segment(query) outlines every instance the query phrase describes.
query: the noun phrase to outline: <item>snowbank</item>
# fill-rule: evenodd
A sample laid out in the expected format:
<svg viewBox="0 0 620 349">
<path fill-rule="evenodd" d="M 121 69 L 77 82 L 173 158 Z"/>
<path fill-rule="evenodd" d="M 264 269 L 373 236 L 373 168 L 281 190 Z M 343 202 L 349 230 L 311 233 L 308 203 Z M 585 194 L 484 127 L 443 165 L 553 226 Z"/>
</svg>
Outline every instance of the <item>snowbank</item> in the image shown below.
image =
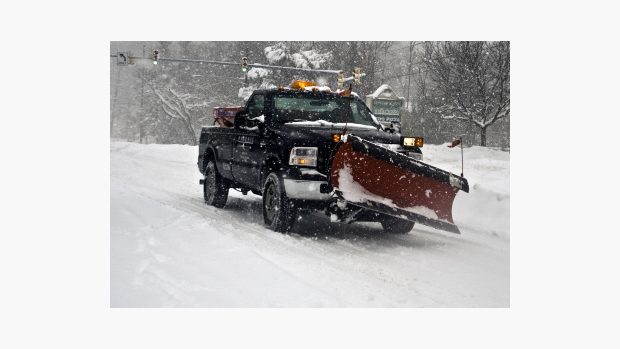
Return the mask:
<svg viewBox="0 0 620 349">
<path fill-rule="evenodd" d="M 503 151 L 477 146 L 464 148 L 464 177 L 469 181 L 470 193 L 459 192 L 454 202 L 453 215 L 455 222 L 459 227 L 472 229 L 476 231 L 499 236 L 508 239 L 510 234 L 510 153 Z M 441 145 L 424 145 L 423 150 L 425 162 L 457 174 L 461 174 L 461 153 L 460 148 L 447 148 L 448 143 Z"/>
</svg>

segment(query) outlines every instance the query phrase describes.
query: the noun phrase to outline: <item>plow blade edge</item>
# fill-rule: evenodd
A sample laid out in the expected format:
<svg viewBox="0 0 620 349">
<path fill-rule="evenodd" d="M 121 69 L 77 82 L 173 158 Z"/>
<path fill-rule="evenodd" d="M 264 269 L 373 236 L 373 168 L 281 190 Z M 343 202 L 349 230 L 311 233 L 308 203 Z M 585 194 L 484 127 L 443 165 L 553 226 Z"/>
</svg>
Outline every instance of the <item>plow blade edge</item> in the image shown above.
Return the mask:
<svg viewBox="0 0 620 349">
<path fill-rule="evenodd" d="M 452 218 L 452 205 L 458 190 L 469 191 L 468 183 L 466 179 L 365 140 L 356 136 L 349 135 L 346 142 L 340 143 L 332 159 L 330 173 L 331 185 L 350 204 L 393 216 L 413 221 L 439 229 L 455 233 L 460 233 Z"/>
</svg>

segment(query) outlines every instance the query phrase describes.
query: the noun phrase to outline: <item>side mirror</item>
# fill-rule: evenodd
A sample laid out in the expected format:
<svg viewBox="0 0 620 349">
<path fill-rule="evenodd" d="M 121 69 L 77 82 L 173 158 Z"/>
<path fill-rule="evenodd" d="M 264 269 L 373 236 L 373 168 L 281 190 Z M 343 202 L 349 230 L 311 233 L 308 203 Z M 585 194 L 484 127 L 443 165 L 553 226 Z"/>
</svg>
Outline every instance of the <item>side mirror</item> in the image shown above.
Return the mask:
<svg viewBox="0 0 620 349">
<path fill-rule="evenodd" d="M 263 125 L 260 121 L 252 119 L 247 113 L 241 112 L 235 117 L 234 125 L 235 129 L 241 129 L 249 131 L 257 131 L 262 133 L 264 129 Z"/>
<path fill-rule="evenodd" d="M 397 122 L 396 124 L 391 122 L 389 126 L 385 126 L 385 130 L 391 133 L 400 133 L 400 131 L 401 129 L 399 124 Z"/>
</svg>

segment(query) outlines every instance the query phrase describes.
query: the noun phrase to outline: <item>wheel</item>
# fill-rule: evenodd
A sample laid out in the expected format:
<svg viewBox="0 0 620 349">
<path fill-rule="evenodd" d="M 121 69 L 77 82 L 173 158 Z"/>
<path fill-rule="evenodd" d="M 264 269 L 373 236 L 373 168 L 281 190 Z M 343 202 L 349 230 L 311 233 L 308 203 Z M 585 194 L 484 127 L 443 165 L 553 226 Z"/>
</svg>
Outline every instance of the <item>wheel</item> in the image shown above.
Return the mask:
<svg viewBox="0 0 620 349">
<path fill-rule="evenodd" d="M 412 230 L 414 226 L 414 222 L 410 221 L 389 216 L 387 216 L 381 220 L 381 224 L 383 228 L 386 233 L 399 234 L 406 234 Z"/>
<path fill-rule="evenodd" d="M 271 229 L 278 232 L 289 232 L 292 228 L 297 217 L 298 210 L 293 201 L 290 200 L 286 195 L 283 183 L 280 177 L 275 173 L 270 173 L 267 177 L 263 189 L 263 215 L 265 224 Z"/>
<path fill-rule="evenodd" d="M 218 172 L 214 162 L 210 160 L 206 166 L 203 187 L 204 199 L 207 204 L 220 208 L 224 207 L 226 203 L 228 195 L 228 186 Z"/>
</svg>

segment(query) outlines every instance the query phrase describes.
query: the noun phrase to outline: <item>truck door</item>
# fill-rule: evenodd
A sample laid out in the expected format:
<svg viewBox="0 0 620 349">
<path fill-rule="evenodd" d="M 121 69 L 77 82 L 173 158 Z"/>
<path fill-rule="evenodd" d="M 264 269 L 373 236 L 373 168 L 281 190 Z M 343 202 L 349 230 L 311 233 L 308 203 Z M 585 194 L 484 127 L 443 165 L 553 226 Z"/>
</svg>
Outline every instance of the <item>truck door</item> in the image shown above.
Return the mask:
<svg viewBox="0 0 620 349">
<path fill-rule="evenodd" d="M 243 184 L 252 188 L 259 189 L 261 185 L 258 181 L 260 170 L 264 157 L 265 149 L 259 129 L 257 125 L 264 114 L 265 108 L 265 95 L 261 93 L 255 93 L 249 101 L 246 107 L 246 116 L 247 122 L 238 129 L 233 140 L 233 155 L 232 170 L 235 181 Z"/>
<path fill-rule="evenodd" d="M 233 154 L 234 148 L 233 139 L 235 132 L 228 133 L 220 132 L 213 134 L 212 146 L 216 150 L 217 154 L 216 156 L 217 160 L 216 164 L 219 172 L 222 176 L 230 180 L 233 180 L 232 168 Z M 228 129 L 224 130 L 228 132 Z"/>
</svg>

